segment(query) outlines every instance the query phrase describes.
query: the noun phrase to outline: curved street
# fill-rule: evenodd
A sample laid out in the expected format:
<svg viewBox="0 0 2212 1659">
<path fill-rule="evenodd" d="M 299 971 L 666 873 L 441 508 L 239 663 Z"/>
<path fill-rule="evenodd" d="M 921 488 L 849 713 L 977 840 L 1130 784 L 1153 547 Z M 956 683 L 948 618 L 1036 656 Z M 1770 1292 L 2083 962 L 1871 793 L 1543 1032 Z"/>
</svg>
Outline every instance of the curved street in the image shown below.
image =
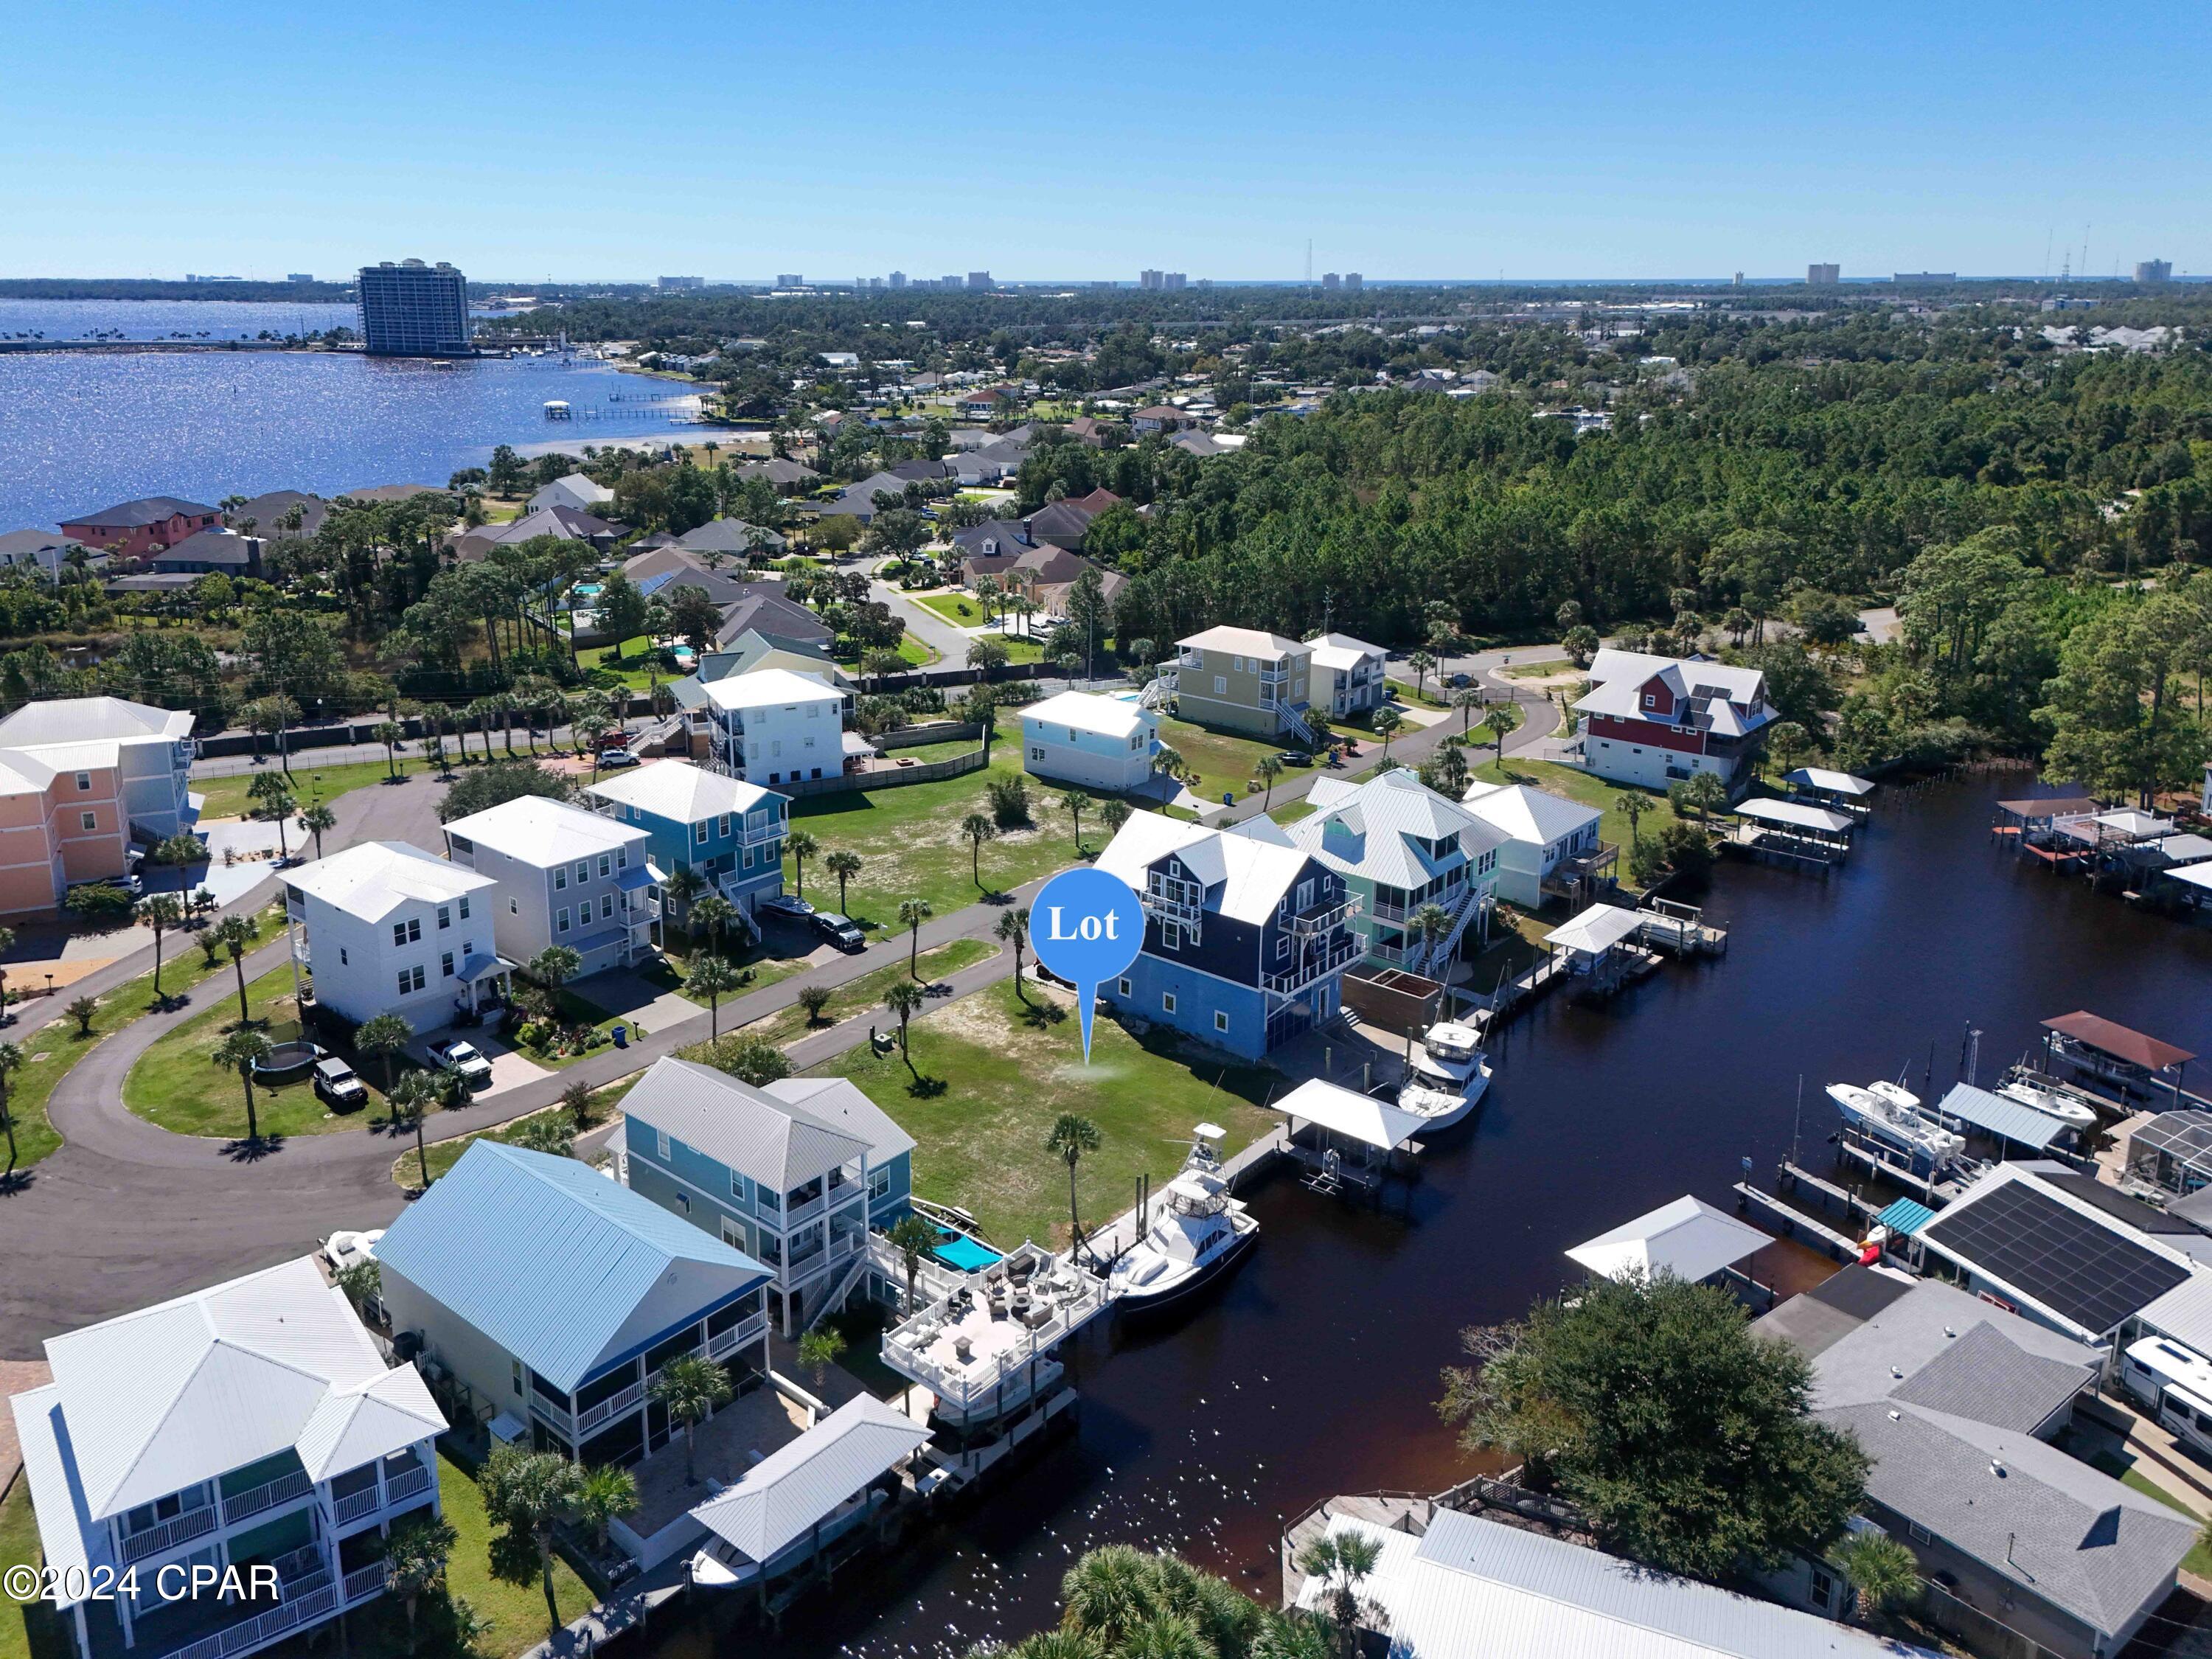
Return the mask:
<svg viewBox="0 0 2212 1659">
<path fill-rule="evenodd" d="M 228 975 L 210 979 L 174 1007 L 143 1018 L 96 1046 L 57 1086 L 48 1109 L 65 1143 L 0 1200 L 0 1253 L 10 1269 L 0 1281 L 0 1358 L 36 1358 L 44 1338 L 306 1253 L 334 1230 L 386 1225 L 405 1202 L 389 1176 L 393 1160 L 413 1142 L 373 1127 L 288 1139 L 251 1152 L 237 1143 L 173 1134 L 131 1115 L 122 1103 L 122 1081 L 137 1059 L 163 1034 L 228 994 Z M 477 1132 L 552 1104 L 573 1082 L 603 1087 L 709 1035 L 704 1012 L 621 1050 L 605 1049 L 565 1070 L 507 1090 L 486 1104 L 440 1114 L 428 1126 L 438 1140 Z M 334 803 L 340 826 L 325 838 L 326 850 L 374 838 L 439 846 L 435 783 L 421 777 L 356 790 Z M 724 1004 L 725 1032 L 795 1005 L 804 986 L 842 984 L 908 957 L 908 941 L 901 935 Z M 1553 703 L 1493 675 L 1504 653 L 1487 653 L 1451 665 L 1525 705 L 1528 722 L 1506 742 L 1508 752 L 1522 752 L 1547 738 L 1559 718 Z M 1031 898 L 1041 881 L 935 919 L 921 930 L 923 950 L 961 938 L 988 938 L 1007 905 Z M 788 1049 L 796 1067 L 816 1065 L 866 1040 L 870 1014 L 802 1037 Z M 950 975 L 935 1005 L 981 989 L 1012 973 L 1009 951 Z M 152 953 L 143 950 L 106 967 L 71 988 L 103 992 L 149 969 Z M 1394 757 L 1414 763 L 1440 745 L 1452 724 L 1407 727 L 1392 744 Z M 248 977 L 282 964 L 286 947 L 281 940 L 247 957 Z M 1278 784 L 1286 802 L 1302 797 L 1319 772 L 1307 770 Z M 1330 775 L 1358 777 L 1379 761 L 1379 745 L 1368 744 L 1358 766 Z M 250 909 L 269 902 L 272 883 L 264 883 L 232 908 Z M 1241 821 L 1261 810 L 1255 797 L 1231 808 L 1220 822 Z M 1547 653 L 1510 653 L 1528 662 Z"/>
</svg>

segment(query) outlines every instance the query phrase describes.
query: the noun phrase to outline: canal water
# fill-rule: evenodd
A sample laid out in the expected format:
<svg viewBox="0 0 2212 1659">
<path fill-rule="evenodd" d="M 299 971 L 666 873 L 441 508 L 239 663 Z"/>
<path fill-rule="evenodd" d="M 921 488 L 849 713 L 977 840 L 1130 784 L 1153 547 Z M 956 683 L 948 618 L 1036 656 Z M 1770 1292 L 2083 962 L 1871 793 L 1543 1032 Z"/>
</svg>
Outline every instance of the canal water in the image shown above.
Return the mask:
<svg viewBox="0 0 2212 1659">
<path fill-rule="evenodd" d="M 2035 1044 L 2041 1018 L 2083 1006 L 2212 1054 L 2212 933 L 2155 918 L 2008 859 L 1985 836 L 1991 799 L 2027 791 L 2016 772 L 1943 786 L 1882 806 L 1844 869 L 1829 879 L 1736 863 L 1720 870 L 1707 915 L 1731 932 L 1727 957 L 1704 966 L 1670 965 L 1605 1009 L 1549 1001 L 1503 1038 L 1489 1102 L 1477 1123 L 1431 1149 L 1408 1202 L 1376 1212 L 1319 1199 L 1279 1176 L 1249 1194 L 1263 1234 L 1231 1285 L 1181 1322 L 1151 1334 L 1092 1334 L 1079 1350 L 1080 1432 L 894 1559 L 866 1565 L 793 1613 L 778 1648 L 802 1656 L 960 1654 L 981 1639 L 1015 1639 L 1055 1620 L 1059 1576 L 1085 1547 L 1110 1540 L 1172 1547 L 1268 1601 L 1277 1595 L 1276 1541 L 1283 1520 L 1333 1492 L 1441 1489 L 1476 1471 L 1433 1407 L 1462 1326 L 1506 1321 L 1571 1279 L 1564 1249 L 1685 1192 L 1727 1206 L 1745 1157 L 1765 1179 L 1790 1151 L 1799 1078 L 1804 1085 L 1801 1162 L 1824 1170 L 1837 1121 L 1824 1085 L 1908 1073 L 1949 1086 L 1968 1022 L 1982 1029 L 1981 1078 Z M 716 1631 L 712 1618 L 671 1629 L 661 1644 L 679 1659 L 702 1659 L 754 1638 Z"/>
</svg>

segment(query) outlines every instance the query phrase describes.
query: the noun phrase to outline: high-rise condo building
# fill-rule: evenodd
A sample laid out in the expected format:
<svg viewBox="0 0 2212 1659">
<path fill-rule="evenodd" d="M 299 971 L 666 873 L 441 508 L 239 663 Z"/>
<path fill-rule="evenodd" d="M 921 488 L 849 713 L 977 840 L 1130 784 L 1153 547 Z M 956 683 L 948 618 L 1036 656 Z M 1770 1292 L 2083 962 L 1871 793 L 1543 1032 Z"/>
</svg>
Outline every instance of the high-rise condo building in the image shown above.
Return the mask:
<svg viewBox="0 0 2212 1659">
<path fill-rule="evenodd" d="M 447 356 L 468 355 L 471 350 L 466 281 L 462 272 L 443 261 L 433 266 L 412 258 L 362 267 L 356 279 L 362 337 L 370 355 L 408 356 Z"/>
</svg>

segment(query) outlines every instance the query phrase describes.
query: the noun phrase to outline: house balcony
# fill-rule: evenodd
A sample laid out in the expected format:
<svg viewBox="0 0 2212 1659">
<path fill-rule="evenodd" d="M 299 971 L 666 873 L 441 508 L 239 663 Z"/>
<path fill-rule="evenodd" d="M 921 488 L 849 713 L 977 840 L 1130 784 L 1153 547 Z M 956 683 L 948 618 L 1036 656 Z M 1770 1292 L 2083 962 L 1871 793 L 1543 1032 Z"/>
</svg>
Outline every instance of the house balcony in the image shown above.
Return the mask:
<svg viewBox="0 0 2212 1659">
<path fill-rule="evenodd" d="M 341 1601 L 348 1606 L 367 1600 L 384 1591 L 387 1582 L 388 1563 L 379 1559 L 345 1576 L 340 1586 Z"/>
<path fill-rule="evenodd" d="M 1262 971 L 1261 987 L 1269 995 L 1292 996 L 1358 960 L 1366 948 L 1365 941 L 1358 934 L 1348 930 L 1305 947 L 1296 962 L 1280 971 Z"/>
<path fill-rule="evenodd" d="M 706 1351 L 708 1358 L 719 1361 L 726 1359 L 738 1352 L 761 1340 L 769 1329 L 769 1316 L 764 1309 L 728 1329 L 709 1338 Z"/>
<path fill-rule="evenodd" d="M 1587 891 L 1594 884 L 1604 885 L 1616 879 L 1620 849 L 1617 844 L 1601 842 L 1591 851 L 1563 858 L 1540 881 L 1540 890 L 1545 893 L 1572 897 Z"/>
<path fill-rule="evenodd" d="M 1141 906 L 1147 915 L 1164 923 L 1172 923 L 1195 930 L 1201 925 L 1205 914 L 1202 897 L 1190 898 L 1172 896 L 1148 889 L 1139 896 Z"/>
<path fill-rule="evenodd" d="M 121 1552 L 123 1564 L 129 1565 L 171 1551 L 215 1530 L 220 1518 L 217 1506 L 210 1501 L 193 1510 L 185 1511 L 124 1539 Z"/>
<path fill-rule="evenodd" d="M 148 1659 L 234 1659 L 270 1644 L 301 1626 L 319 1621 L 335 1613 L 341 1605 L 341 1590 L 325 1570 L 283 1582 L 279 1603 L 259 1613 L 150 1656 Z"/>
<path fill-rule="evenodd" d="M 577 1439 L 587 1435 L 616 1418 L 636 1407 L 645 1396 L 645 1383 L 635 1381 L 609 1397 L 584 1408 L 580 1413 L 549 1401 L 533 1388 L 528 1400 L 532 1412 L 565 1436 Z M 427 1481 L 427 1470 L 422 1473 Z"/>
<path fill-rule="evenodd" d="M 1291 917 L 1285 927 L 1293 938 L 1308 939 L 1327 935 L 1341 927 L 1362 912 L 1362 902 L 1357 896 L 1347 896 L 1340 904 L 1324 910 Z"/>
<path fill-rule="evenodd" d="M 304 1471 L 295 1471 L 222 1499 L 225 1523 L 233 1524 L 311 1493 L 314 1485 Z"/>
</svg>

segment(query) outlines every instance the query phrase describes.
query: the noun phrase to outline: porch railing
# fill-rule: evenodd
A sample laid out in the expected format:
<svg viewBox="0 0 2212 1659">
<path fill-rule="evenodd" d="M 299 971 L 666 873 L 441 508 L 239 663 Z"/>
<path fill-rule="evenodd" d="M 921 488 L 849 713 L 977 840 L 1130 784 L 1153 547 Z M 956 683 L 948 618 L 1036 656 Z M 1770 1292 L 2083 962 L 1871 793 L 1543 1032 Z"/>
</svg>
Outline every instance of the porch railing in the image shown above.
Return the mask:
<svg viewBox="0 0 2212 1659">
<path fill-rule="evenodd" d="M 342 1598 L 348 1605 L 382 1591 L 386 1585 L 387 1577 L 387 1563 L 380 1559 L 357 1570 L 345 1577 L 342 1583 Z"/>
<path fill-rule="evenodd" d="M 125 1538 L 121 1550 L 125 1565 L 164 1552 L 213 1530 L 217 1523 L 217 1510 L 212 1503 L 183 1512 L 152 1528 Z"/>
<path fill-rule="evenodd" d="M 614 1417 L 632 1408 L 644 1397 L 643 1382 L 633 1382 L 614 1395 L 585 1409 L 573 1418 L 574 1431 L 580 1435 L 610 1420 Z"/>
<path fill-rule="evenodd" d="M 234 1523 L 303 1495 L 311 1490 L 313 1484 L 304 1472 L 295 1472 L 223 1498 L 222 1506 L 226 1523 Z"/>
<path fill-rule="evenodd" d="M 326 1574 L 319 1574 L 292 1588 L 280 1604 L 261 1613 L 163 1654 L 158 1659 L 225 1659 L 264 1644 L 295 1627 L 333 1613 L 339 1604 L 337 1590 Z"/>
<path fill-rule="evenodd" d="M 752 1342 L 757 1341 L 767 1329 L 767 1315 L 763 1310 L 709 1338 L 706 1352 L 710 1358 L 720 1360 Z"/>
<path fill-rule="evenodd" d="M 431 1484 L 430 1471 L 419 1466 L 386 1480 L 385 1500 L 387 1505 L 397 1504 L 426 1491 Z"/>
<path fill-rule="evenodd" d="M 380 1507 L 381 1500 L 378 1488 L 373 1484 L 360 1491 L 338 1498 L 334 1506 L 334 1519 L 338 1525 L 344 1525 L 374 1513 Z"/>
</svg>

